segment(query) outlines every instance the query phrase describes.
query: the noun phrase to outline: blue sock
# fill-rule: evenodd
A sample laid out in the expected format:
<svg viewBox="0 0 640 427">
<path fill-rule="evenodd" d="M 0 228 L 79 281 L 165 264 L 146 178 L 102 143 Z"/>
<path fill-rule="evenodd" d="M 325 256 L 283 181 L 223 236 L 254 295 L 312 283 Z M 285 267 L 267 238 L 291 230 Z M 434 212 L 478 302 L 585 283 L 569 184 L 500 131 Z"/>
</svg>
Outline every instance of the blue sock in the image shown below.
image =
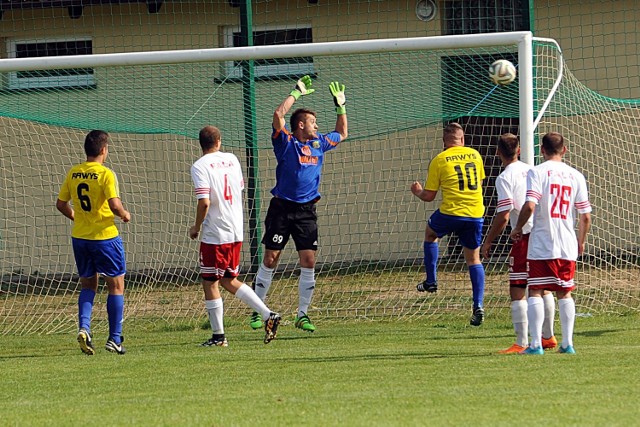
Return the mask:
<svg viewBox="0 0 640 427">
<path fill-rule="evenodd" d="M 483 305 L 485 282 L 485 272 L 483 264 L 476 264 L 469 266 L 469 273 L 471 280 L 472 284 L 473 302 L 474 307 L 482 307 Z"/>
<path fill-rule="evenodd" d="M 436 272 L 436 266 L 438 259 L 439 251 L 437 242 L 424 242 L 423 249 L 424 247 L 424 264 L 426 272 L 426 279 L 427 283 L 437 283 Z"/>
<path fill-rule="evenodd" d="M 82 289 L 78 298 L 78 308 L 79 328 L 83 328 L 89 332 L 90 332 L 90 328 L 92 311 L 96 292 L 91 289 L 84 288 Z"/>
<path fill-rule="evenodd" d="M 107 309 L 109 325 L 109 336 L 117 345 L 121 344 L 122 325 L 123 321 L 124 307 L 124 295 L 108 295 L 107 302 Z"/>
</svg>

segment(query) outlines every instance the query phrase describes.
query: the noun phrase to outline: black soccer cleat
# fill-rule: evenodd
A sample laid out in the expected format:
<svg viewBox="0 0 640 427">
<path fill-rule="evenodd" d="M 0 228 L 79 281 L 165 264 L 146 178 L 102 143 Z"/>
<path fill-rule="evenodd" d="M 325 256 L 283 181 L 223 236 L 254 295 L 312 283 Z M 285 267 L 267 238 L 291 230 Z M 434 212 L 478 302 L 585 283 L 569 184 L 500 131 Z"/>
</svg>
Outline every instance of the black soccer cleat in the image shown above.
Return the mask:
<svg viewBox="0 0 640 427">
<path fill-rule="evenodd" d="M 438 286 L 437 287 L 437 282 L 429 283 L 428 284 L 426 280 L 418 284 L 416 288 L 418 292 L 424 292 L 433 293 L 437 292 Z"/>
<path fill-rule="evenodd" d="M 472 315 L 470 319 L 470 324 L 473 326 L 479 326 L 483 323 L 484 317 L 484 309 L 481 307 L 474 307 Z"/>
<path fill-rule="evenodd" d="M 105 348 L 107 351 L 121 355 L 123 355 L 127 352 L 122 344 L 123 340 L 124 342 L 124 337 L 121 337 L 121 342 L 120 344 L 116 344 L 114 340 L 111 338 L 108 339 L 106 343 Z"/>
<path fill-rule="evenodd" d="M 228 347 L 228 342 L 224 334 L 214 334 L 211 338 L 201 344 L 201 346 L 206 347 L 215 346 L 224 347 Z"/>
<path fill-rule="evenodd" d="M 271 313 L 269 317 L 265 323 L 265 334 L 264 343 L 267 344 L 277 337 L 277 329 L 279 324 L 281 320 L 281 316 L 276 313 Z"/>
</svg>

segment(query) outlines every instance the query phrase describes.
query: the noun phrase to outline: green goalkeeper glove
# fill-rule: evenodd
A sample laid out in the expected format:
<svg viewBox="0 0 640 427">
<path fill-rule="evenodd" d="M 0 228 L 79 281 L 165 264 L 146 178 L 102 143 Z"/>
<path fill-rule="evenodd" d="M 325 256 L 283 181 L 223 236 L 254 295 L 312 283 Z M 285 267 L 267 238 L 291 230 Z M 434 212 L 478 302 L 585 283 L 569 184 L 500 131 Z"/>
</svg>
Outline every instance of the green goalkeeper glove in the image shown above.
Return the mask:
<svg viewBox="0 0 640 427">
<path fill-rule="evenodd" d="M 334 101 L 336 108 L 336 113 L 339 115 L 346 114 L 346 110 L 345 106 L 346 102 L 346 98 L 344 93 L 345 89 L 345 85 L 338 82 L 330 82 L 330 88 Z"/>
<path fill-rule="evenodd" d="M 300 96 L 307 95 L 312 93 L 316 90 L 312 88 L 312 81 L 310 75 L 305 75 L 297 81 L 296 85 L 294 89 L 289 95 L 293 96 L 297 101 Z"/>
</svg>

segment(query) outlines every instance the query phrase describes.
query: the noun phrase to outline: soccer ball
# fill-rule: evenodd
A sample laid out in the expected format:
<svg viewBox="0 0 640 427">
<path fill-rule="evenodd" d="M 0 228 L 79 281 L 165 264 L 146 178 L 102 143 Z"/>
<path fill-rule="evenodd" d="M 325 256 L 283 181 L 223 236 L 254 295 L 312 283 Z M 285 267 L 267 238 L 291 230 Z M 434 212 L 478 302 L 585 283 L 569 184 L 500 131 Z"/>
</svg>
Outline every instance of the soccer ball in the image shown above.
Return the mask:
<svg viewBox="0 0 640 427">
<path fill-rule="evenodd" d="M 514 65 L 510 61 L 503 59 L 499 59 L 492 63 L 489 69 L 489 76 L 495 84 L 500 85 L 507 85 L 514 81 L 516 77 L 516 69 Z"/>
</svg>

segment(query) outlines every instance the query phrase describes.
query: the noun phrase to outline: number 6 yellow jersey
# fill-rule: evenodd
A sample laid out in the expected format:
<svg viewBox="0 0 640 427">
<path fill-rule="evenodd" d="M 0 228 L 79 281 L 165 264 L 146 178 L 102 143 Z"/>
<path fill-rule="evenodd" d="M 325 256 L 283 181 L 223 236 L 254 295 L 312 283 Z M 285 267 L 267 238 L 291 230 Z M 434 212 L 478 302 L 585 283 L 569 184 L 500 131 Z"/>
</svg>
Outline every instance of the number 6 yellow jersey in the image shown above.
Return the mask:
<svg viewBox="0 0 640 427">
<path fill-rule="evenodd" d="M 97 162 L 85 162 L 73 166 L 67 174 L 58 196 L 59 199 L 65 202 L 72 201 L 74 209 L 74 223 L 72 231 L 72 237 L 90 240 L 106 240 L 118 236 L 118 230 L 114 222 L 114 215 L 108 204 L 109 199 L 119 197 L 119 192 L 117 179 L 113 171 Z"/>
<path fill-rule="evenodd" d="M 429 166 L 428 174 L 424 189 L 432 191 L 442 191 L 442 203 L 439 209 L 441 213 L 460 217 L 479 218 L 483 217 L 484 211 L 482 188 L 482 182 L 485 177 L 485 172 L 482 158 L 479 152 L 475 149 L 463 146 L 455 146 L 447 149 L 433 158 Z"/>
</svg>

